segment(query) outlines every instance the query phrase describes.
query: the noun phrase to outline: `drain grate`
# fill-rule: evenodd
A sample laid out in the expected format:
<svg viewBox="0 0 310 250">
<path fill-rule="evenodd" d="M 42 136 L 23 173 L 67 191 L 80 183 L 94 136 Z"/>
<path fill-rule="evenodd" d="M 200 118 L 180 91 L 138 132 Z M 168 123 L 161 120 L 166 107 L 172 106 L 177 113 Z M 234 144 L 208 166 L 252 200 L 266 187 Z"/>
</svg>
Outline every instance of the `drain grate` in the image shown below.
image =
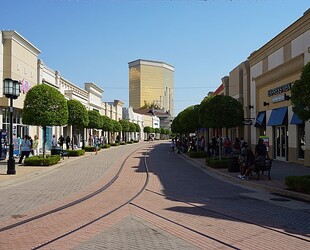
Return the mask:
<svg viewBox="0 0 310 250">
<path fill-rule="evenodd" d="M 284 198 L 270 198 L 270 200 L 275 201 L 279 201 L 286 202 L 291 200 Z"/>
</svg>

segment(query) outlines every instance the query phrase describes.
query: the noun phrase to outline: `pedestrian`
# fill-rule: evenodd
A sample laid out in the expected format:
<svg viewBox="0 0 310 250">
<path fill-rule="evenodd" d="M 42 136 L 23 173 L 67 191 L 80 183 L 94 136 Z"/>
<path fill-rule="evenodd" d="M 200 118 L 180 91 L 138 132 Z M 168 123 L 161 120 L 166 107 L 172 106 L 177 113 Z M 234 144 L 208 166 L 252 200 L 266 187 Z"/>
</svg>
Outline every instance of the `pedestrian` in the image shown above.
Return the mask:
<svg viewBox="0 0 310 250">
<path fill-rule="evenodd" d="M 57 146 L 56 136 L 54 135 L 53 134 L 51 141 L 51 147 L 54 148 Z"/>
<path fill-rule="evenodd" d="M 31 136 L 28 136 L 28 138 L 30 142 L 31 146 L 30 147 L 30 151 L 31 155 L 34 155 L 33 148 L 33 138 L 32 140 Z"/>
<path fill-rule="evenodd" d="M 69 134 L 66 138 L 66 149 L 69 150 L 70 143 L 70 139 Z"/>
<path fill-rule="evenodd" d="M 61 149 L 63 150 L 63 148 L 64 140 L 65 140 L 63 136 L 61 135 L 58 139 L 58 143 Z"/>
<path fill-rule="evenodd" d="M 205 139 L 203 135 L 200 140 L 200 144 L 199 147 L 201 151 L 205 151 Z"/>
<path fill-rule="evenodd" d="M 231 152 L 232 150 L 231 146 L 231 142 L 229 138 L 230 137 L 226 137 L 224 141 L 224 152 L 227 157 Z"/>
<path fill-rule="evenodd" d="M 28 158 L 31 150 L 31 144 L 29 138 L 29 136 L 27 135 L 25 135 L 20 146 L 21 153 L 20 158 L 18 163 L 21 164 L 22 164 L 22 163 L 24 156 L 27 158 Z"/>
<path fill-rule="evenodd" d="M 171 142 L 171 153 L 175 153 L 175 149 L 176 145 L 174 137 Z"/>
<path fill-rule="evenodd" d="M 33 153 L 32 154 L 36 156 L 39 155 L 38 149 L 39 139 L 38 141 L 38 136 L 36 135 L 35 134 L 32 146 Z"/>
<path fill-rule="evenodd" d="M 95 154 L 96 156 L 99 148 L 99 140 L 98 136 L 95 135 L 94 138 L 94 148 Z"/>
</svg>

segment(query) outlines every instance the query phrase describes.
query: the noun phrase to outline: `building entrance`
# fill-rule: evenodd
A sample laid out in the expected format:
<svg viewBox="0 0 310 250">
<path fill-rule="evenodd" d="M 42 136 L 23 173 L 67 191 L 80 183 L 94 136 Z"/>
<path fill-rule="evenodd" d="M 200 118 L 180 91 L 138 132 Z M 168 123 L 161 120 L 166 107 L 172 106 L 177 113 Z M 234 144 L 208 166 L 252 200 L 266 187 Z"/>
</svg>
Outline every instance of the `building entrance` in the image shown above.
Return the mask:
<svg viewBox="0 0 310 250">
<path fill-rule="evenodd" d="M 276 126 L 275 129 L 275 140 L 276 144 L 275 145 L 276 159 L 286 161 L 287 153 L 287 133 L 286 126 Z"/>
</svg>

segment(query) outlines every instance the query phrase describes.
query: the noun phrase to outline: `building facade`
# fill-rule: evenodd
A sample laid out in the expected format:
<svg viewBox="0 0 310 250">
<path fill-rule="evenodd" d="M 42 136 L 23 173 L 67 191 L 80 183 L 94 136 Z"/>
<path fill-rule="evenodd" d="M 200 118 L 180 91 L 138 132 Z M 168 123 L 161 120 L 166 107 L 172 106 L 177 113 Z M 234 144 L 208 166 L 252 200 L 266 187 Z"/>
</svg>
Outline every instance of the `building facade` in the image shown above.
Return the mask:
<svg viewBox="0 0 310 250">
<path fill-rule="evenodd" d="M 308 9 L 304 15 L 260 48 L 252 53 L 247 60 L 241 63 L 230 72 L 229 75 L 222 78 L 222 83 L 214 94 L 219 94 L 230 95 L 240 102 L 244 108 L 244 125 L 236 128 L 227 129 L 221 133 L 222 136 L 237 137 L 242 137 L 254 148 L 259 138 L 263 138 L 268 146 L 269 156 L 274 159 L 298 163 L 310 166 L 310 122 L 299 119 L 292 109 L 292 104 L 290 100 L 291 90 L 295 81 L 300 79 L 301 73 L 303 68 L 310 60 L 310 12 Z"/>
<path fill-rule="evenodd" d="M 303 122 L 293 111 L 290 99 L 291 89 L 295 81 L 300 79 L 302 69 L 310 60 L 310 12 L 308 9 L 304 15 L 259 49 L 255 51 L 249 56 L 250 72 L 251 99 L 254 107 L 253 111 L 256 116 L 256 122 L 251 134 L 253 141 L 257 141 L 258 137 L 265 136 L 269 139 L 269 148 L 270 156 L 275 159 L 299 163 L 310 166 L 310 125 L 309 121 Z"/>
<path fill-rule="evenodd" d="M 25 97 L 29 89 L 38 84 L 46 84 L 56 89 L 62 93 L 67 100 L 76 100 L 80 102 L 85 106 L 87 110 L 97 110 L 101 115 L 105 115 L 114 120 L 120 120 L 122 117 L 122 110 L 123 102 L 116 100 L 112 103 L 102 101 L 102 97 L 104 90 L 94 83 L 85 83 L 85 88 L 83 89 L 66 79 L 59 72 L 48 67 L 42 60 L 38 59 L 38 55 L 40 54 L 40 50 L 15 31 L 0 31 L 0 76 L 2 79 L 9 78 L 19 81 L 21 85 L 21 94 L 13 103 L 13 134 L 18 138 L 22 138 L 26 134 L 32 136 L 37 135 L 39 138 L 39 148 L 42 148 L 43 142 L 43 132 L 41 128 L 37 126 L 29 126 L 22 123 L 22 110 Z M 87 140 L 87 136 L 91 133 L 100 136 L 103 131 L 92 129 L 80 129 L 73 126 L 67 126 L 55 127 L 47 127 L 47 137 L 46 148 L 49 149 L 50 147 L 52 135 L 56 135 L 57 139 L 60 135 L 69 136 L 77 147 L 81 147 Z M 6 133 L 6 140 L 9 141 L 10 128 L 9 119 L 9 99 L 3 95 L 3 80 L 0 86 L 0 124 L 1 132 Z"/>
<path fill-rule="evenodd" d="M 131 62 L 129 62 L 129 105 L 135 109 L 141 108 L 146 104 L 155 104 L 159 108 L 173 116 L 174 112 L 174 67 L 170 65 L 163 62 L 144 60 L 139 59 Z"/>
</svg>

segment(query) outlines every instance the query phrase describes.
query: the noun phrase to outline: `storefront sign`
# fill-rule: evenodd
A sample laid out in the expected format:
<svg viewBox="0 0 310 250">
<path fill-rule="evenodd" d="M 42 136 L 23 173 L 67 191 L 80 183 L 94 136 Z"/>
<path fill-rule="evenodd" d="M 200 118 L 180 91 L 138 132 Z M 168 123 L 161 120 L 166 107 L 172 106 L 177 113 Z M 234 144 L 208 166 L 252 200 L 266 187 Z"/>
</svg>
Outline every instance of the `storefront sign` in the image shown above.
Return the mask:
<svg viewBox="0 0 310 250">
<path fill-rule="evenodd" d="M 268 95 L 269 97 L 283 93 L 291 90 L 293 83 L 291 82 L 292 83 L 288 83 L 283 85 L 270 90 L 268 90 Z"/>
<path fill-rule="evenodd" d="M 280 102 L 285 100 L 285 95 L 279 95 L 281 96 L 277 96 L 273 98 L 272 97 L 272 102 L 275 103 Z"/>
<path fill-rule="evenodd" d="M 252 125 L 252 120 L 250 119 L 245 119 L 243 122 L 244 125 Z"/>
</svg>

